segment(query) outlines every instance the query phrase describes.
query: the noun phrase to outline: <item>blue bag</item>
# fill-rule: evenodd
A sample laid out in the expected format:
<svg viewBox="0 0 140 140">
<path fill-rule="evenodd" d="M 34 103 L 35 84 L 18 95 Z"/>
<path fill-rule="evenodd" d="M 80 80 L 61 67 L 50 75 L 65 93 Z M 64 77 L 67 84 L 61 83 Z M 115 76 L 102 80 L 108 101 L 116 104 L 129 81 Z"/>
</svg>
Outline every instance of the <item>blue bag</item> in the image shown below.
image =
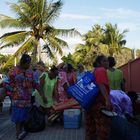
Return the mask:
<svg viewBox="0 0 140 140">
<path fill-rule="evenodd" d="M 95 83 L 95 75 L 94 77 L 93 73 L 89 72 L 86 72 L 85 74 L 77 83 L 73 85 L 68 88 L 68 93 L 74 97 L 84 109 L 88 109 L 90 106 L 95 100 L 98 94 L 99 90 L 98 86 Z"/>
</svg>

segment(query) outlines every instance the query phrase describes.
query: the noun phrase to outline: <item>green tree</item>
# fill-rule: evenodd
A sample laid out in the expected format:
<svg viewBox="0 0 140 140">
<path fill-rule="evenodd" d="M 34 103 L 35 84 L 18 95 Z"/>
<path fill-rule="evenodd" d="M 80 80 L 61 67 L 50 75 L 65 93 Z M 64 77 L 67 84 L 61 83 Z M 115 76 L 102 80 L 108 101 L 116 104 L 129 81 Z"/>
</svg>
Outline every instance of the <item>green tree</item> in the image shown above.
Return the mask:
<svg viewBox="0 0 140 140">
<path fill-rule="evenodd" d="M 83 44 L 79 44 L 76 46 L 75 53 L 73 54 L 75 58 L 78 62 L 78 63 L 81 62 L 89 69 L 91 69 L 93 66 L 93 62 L 97 55 L 101 53 L 101 49 L 103 46 L 102 42 L 101 42 L 103 37 L 103 33 L 104 31 L 100 25 L 99 24 L 95 24 L 92 28 L 92 29 L 88 31 L 84 36 L 83 34 L 83 38 L 82 38 L 85 43 Z"/>
<path fill-rule="evenodd" d="M 140 57 L 140 49 L 137 49 L 136 52 L 136 57 Z"/>
<path fill-rule="evenodd" d="M 118 67 L 130 61 L 131 59 L 132 61 L 132 50 L 128 48 L 124 49 L 123 50 L 122 48 L 121 53 L 114 53 L 114 56 L 116 60 L 116 67 Z"/>
<path fill-rule="evenodd" d="M 16 16 L 16 18 L 11 17 L 4 15 L 0 14 L 0 27 L 3 28 L 11 27 L 16 28 L 21 30 L 13 32 L 7 33 L 5 34 L 0 37 L 1 45 L 1 49 L 6 47 L 18 45 L 20 47 L 19 48 L 9 61 L 7 63 L 11 62 L 11 59 L 24 53 L 30 52 L 32 54 L 34 62 L 36 60 L 40 60 L 41 58 L 41 46 L 40 41 L 44 41 L 44 45 L 42 47 L 47 53 L 49 57 L 53 57 L 56 53 L 57 51 L 61 56 L 63 52 L 62 49 L 65 45 L 66 47 L 68 43 L 58 37 L 61 36 L 68 36 L 68 35 L 72 36 L 76 35 L 80 35 L 79 32 L 74 29 L 57 29 L 52 25 L 55 20 L 59 17 L 63 4 L 61 0 L 56 1 L 52 0 L 19 0 L 17 4 L 13 3 L 10 3 L 10 6 L 11 10 L 15 12 Z"/>
<path fill-rule="evenodd" d="M 72 66 L 76 67 L 76 61 L 74 59 L 72 54 L 70 52 L 67 56 L 63 56 L 61 59 L 64 63 L 68 63 L 74 65 Z"/>
<path fill-rule="evenodd" d="M 110 56 L 113 56 L 115 52 L 116 53 L 121 52 L 121 51 L 126 43 L 126 40 L 124 40 L 125 34 L 125 33 L 129 31 L 127 30 L 123 30 L 120 34 L 119 28 L 118 30 L 117 24 L 113 25 L 111 23 L 107 23 L 105 26 L 104 33 L 104 35 L 101 42 L 104 44 L 108 45 L 108 49 Z"/>
<path fill-rule="evenodd" d="M 101 25 L 95 24 L 92 28 L 92 29 L 88 31 L 84 36 L 83 34 L 83 41 L 86 43 L 82 44 L 79 44 L 76 46 L 75 53 L 72 55 L 76 58 L 74 59 L 80 61 L 78 62 L 83 62 L 89 69 L 91 68 L 95 59 L 97 55 L 101 54 L 114 56 L 118 55 L 121 56 L 123 52 L 128 52 L 127 49 L 131 50 L 129 49 L 124 46 L 126 42 L 126 40 L 124 40 L 125 34 L 128 31 L 126 30 L 120 32 L 117 26 L 118 25 L 112 25 L 111 23 L 107 23 L 104 27 L 99 26 Z M 130 58 L 126 56 L 122 63 L 127 61 Z M 127 53 L 130 54 L 130 53 L 131 52 Z M 119 64 L 120 66 L 120 63 Z"/>
</svg>

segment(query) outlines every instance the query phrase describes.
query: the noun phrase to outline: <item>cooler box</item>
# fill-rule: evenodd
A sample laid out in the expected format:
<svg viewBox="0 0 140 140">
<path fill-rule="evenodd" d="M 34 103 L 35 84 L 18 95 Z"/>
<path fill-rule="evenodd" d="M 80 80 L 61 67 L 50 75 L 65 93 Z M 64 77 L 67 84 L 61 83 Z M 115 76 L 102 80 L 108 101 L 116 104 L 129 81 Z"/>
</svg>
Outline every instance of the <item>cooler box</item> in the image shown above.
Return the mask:
<svg viewBox="0 0 140 140">
<path fill-rule="evenodd" d="M 65 112 L 63 114 L 64 122 L 64 128 L 79 128 L 81 123 L 81 110 L 79 109 L 67 109 L 63 111 Z"/>
</svg>

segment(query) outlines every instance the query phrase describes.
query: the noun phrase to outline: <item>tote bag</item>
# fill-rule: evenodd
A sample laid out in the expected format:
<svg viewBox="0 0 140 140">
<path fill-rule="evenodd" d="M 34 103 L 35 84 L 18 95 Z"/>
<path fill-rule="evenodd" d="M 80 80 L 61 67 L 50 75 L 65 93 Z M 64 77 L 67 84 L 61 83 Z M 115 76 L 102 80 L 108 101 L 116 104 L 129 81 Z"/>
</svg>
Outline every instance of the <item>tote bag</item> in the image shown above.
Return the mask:
<svg viewBox="0 0 140 140">
<path fill-rule="evenodd" d="M 75 84 L 73 85 L 68 88 L 68 93 L 74 97 L 84 109 L 88 109 L 90 106 L 95 100 L 98 94 L 99 90 L 99 89 L 95 82 L 95 78 L 94 74 L 90 72 L 86 72 L 84 76 Z"/>
</svg>

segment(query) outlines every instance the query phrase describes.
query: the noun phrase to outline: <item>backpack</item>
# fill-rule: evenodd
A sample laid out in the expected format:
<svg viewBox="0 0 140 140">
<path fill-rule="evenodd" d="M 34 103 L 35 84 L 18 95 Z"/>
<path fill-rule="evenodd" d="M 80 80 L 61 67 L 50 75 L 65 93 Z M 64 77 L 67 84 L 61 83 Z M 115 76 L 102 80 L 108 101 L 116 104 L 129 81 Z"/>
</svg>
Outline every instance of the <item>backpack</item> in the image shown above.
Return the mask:
<svg viewBox="0 0 140 140">
<path fill-rule="evenodd" d="M 25 131 L 30 132 L 39 132 L 45 129 L 46 124 L 45 121 L 45 116 L 39 109 L 39 108 L 33 105 L 29 111 L 28 113 L 28 117 L 26 121 L 25 122 L 24 127 Z"/>
</svg>

